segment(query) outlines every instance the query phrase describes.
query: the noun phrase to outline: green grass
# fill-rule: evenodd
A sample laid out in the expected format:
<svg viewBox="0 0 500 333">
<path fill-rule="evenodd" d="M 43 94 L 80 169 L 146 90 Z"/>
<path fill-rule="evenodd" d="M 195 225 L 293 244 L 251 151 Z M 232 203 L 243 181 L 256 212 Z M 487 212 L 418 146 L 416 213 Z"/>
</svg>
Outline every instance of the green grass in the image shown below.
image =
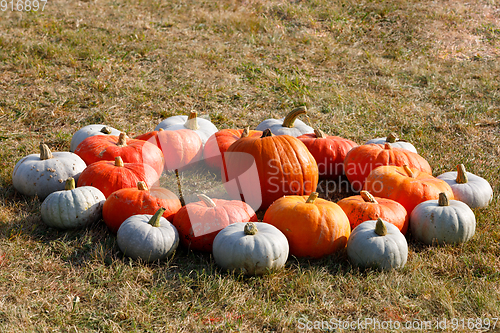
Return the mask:
<svg viewBox="0 0 500 333">
<path fill-rule="evenodd" d="M 334 1 L 316 0 L 294 1 L 74 1 L 48 1 L 43 12 L 0 12 L 0 327 L 2 331 L 121 332 L 291 332 L 299 330 L 298 319 L 318 320 L 372 318 L 380 320 L 423 321 L 500 317 L 500 233 L 499 178 L 500 146 L 499 43 L 498 4 L 494 1 Z M 64 232 L 45 227 L 39 216 L 40 200 L 22 196 L 13 189 L 11 175 L 16 161 L 37 150 L 40 140 L 48 143 L 55 150 L 68 150 L 72 133 L 90 123 L 105 123 L 134 135 L 152 130 L 163 118 L 195 110 L 208 117 L 220 128 L 255 126 L 268 117 L 280 117 L 298 105 L 307 105 L 311 122 L 329 134 L 339 135 L 361 143 L 393 131 L 414 144 L 438 175 L 463 162 L 468 170 L 489 180 L 496 194 L 489 208 L 476 210 L 477 226 L 475 238 L 461 246 L 426 247 L 408 237 L 410 250 L 407 267 L 394 273 L 360 272 L 348 263 L 345 252 L 319 260 L 289 259 L 284 270 L 259 278 L 239 276 L 219 271 L 210 255 L 179 249 L 172 259 L 151 265 L 124 258 L 102 221 L 84 230 Z M 183 175 L 201 181 L 199 186 L 209 193 L 218 175 L 204 175 L 203 169 Z M 321 194 L 335 201 L 350 193 L 337 191 Z M 161 183 L 175 189 L 174 178 L 166 174 Z M 193 194 L 196 188 L 186 188 L 187 194 Z"/>
</svg>

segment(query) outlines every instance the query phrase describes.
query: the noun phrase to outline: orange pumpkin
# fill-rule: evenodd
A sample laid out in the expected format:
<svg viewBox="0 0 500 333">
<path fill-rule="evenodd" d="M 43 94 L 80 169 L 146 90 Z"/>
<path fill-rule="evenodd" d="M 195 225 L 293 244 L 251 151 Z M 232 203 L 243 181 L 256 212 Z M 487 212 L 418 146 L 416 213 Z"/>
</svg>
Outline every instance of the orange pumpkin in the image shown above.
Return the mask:
<svg viewBox="0 0 500 333">
<path fill-rule="evenodd" d="M 394 166 L 381 166 L 373 170 L 366 179 L 364 189 L 370 192 L 374 196 L 391 199 L 400 203 L 407 210 L 408 216 L 419 203 L 429 200 L 437 200 L 439 197 L 439 193 L 444 192 L 449 198 L 454 199 L 451 187 L 444 181 L 434 177 L 430 174 L 416 169 L 411 169 L 406 165 L 402 167 Z"/>
<path fill-rule="evenodd" d="M 214 239 L 219 232 L 227 226 L 236 222 L 258 222 L 257 217 L 254 211 L 250 206 L 243 202 L 235 200 L 211 199 L 204 195 L 198 195 L 201 201 L 189 203 L 178 211 L 174 218 L 173 225 L 178 229 L 180 240 L 182 245 L 191 249 L 202 251 L 211 252 Z"/>
<path fill-rule="evenodd" d="M 340 206 L 330 201 L 318 198 L 318 193 L 314 192 L 309 196 L 285 196 L 275 201 L 268 209 L 265 214 L 263 221 L 273 225 L 285 234 L 288 240 L 290 248 L 290 253 L 298 257 L 302 257 L 319 258 L 333 253 L 342 249 L 346 246 L 351 230 L 348 218 Z"/>
<path fill-rule="evenodd" d="M 337 202 L 337 203 L 344 211 L 349 219 L 351 229 L 353 229 L 364 221 L 381 219 L 394 225 L 404 234 L 407 232 L 409 223 L 409 217 L 404 207 L 399 203 L 391 199 L 376 197 L 378 198 L 373 197 L 368 191 L 361 191 L 360 195 L 348 197 Z"/>
<path fill-rule="evenodd" d="M 400 148 L 393 148 L 389 142 L 384 145 L 378 144 L 372 144 L 357 146 L 350 150 L 346 156 L 344 162 L 344 167 L 345 173 L 354 190 L 361 191 L 366 178 L 372 170 L 380 166 L 394 165 L 399 166 L 407 165 L 411 168 L 431 174 L 432 170 L 428 162 L 419 155 L 408 150 Z"/>
<path fill-rule="evenodd" d="M 318 181 L 318 168 L 313 156 L 299 139 L 288 135 L 273 136 L 270 130 L 265 130 L 261 137 L 244 137 L 238 140 L 229 147 L 224 156 L 225 163 L 222 177 L 226 190 L 233 199 L 243 200 L 255 209 L 266 209 L 272 202 L 285 195 L 307 195 L 315 191 Z"/>
<path fill-rule="evenodd" d="M 107 198 L 103 206 L 102 218 L 112 233 L 116 233 L 123 222 L 128 218 L 134 215 L 145 214 L 153 215 L 161 208 L 165 209 L 162 216 L 171 222 L 177 212 L 181 207 L 180 201 L 175 194 L 165 188 L 159 187 L 154 187 L 148 188 L 145 182 L 139 181 L 136 188 L 127 188 L 115 191 Z"/>
<path fill-rule="evenodd" d="M 156 137 L 159 132 L 164 130 L 165 129 L 161 128 L 157 131 L 151 131 L 140 135 L 135 137 L 134 139 L 140 140 L 147 141 L 152 137 Z"/>
</svg>

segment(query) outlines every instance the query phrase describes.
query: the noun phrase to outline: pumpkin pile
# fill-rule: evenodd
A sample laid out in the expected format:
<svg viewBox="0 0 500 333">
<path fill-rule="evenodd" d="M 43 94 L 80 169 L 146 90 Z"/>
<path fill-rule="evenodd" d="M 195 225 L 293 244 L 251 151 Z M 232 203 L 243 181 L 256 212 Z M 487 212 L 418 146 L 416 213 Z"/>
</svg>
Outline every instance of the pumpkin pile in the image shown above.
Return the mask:
<svg viewBox="0 0 500 333">
<path fill-rule="evenodd" d="M 476 223 L 473 209 L 486 207 L 492 201 L 493 191 L 487 180 L 466 171 L 463 165 L 457 165 L 457 172 L 448 172 L 434 178 L 430 164 L 419 154 L 414 146 L 391 133 L 385 138 L 373 139 L 362 145 L 338 136 L 329 136 L 318 128 L 314 129 L 296 118 L 307 113 L 306 107 L 298 107 L 281 119 L 266 119 L 254 129 L 218 129 L 209 120 L 198 117 L 195 111 L 186 116 L 175 116 L 165 119 L 152 131 L 130 138 L 123 132 L 102 124 L 88 125 L 76 132 L 71 141 L 70 152 L 51 152 L 46 144 L 40 143 L 40 153 L 26 156 L 16 164 L 12 176 L 13 186 L 19 193 L 44 199 L 40 209 L 42 221 L 49 226 L 62 229 L 83 228 L 103 220 L 111 233 L 116 234 L 118 246 L 125 256 L 149 262 L 161 260 L 173 255 L 179 244 L 187 249 L 213 253 L 214 260 L 222 269 L 250 275 L 269 273 L 283 267 L 290 256 L 316 259 L 345 251 L 352 265 L 359 267 L 386 270 L 404 268 L 408 255 L 407 236 L 427 245 L 465 243 L 475 235 Z M 198 193 L 198 201 L 185 203 L 178 174 L 196 163 L 205 163 L 208 169 L 220 176 L 227 196 L 219 199 Z M 319 181 L 335 181 L 340 177 L 346 177 L 357 194 L 334 202 L 320 198 L 317 189 Z M 164 172 L 176 172 L 178 194 L 160 186 L 160 178 Z M 263 221 L 259 222 L 256 213 L 259 209 L 263 214 Z"/>
</svg>

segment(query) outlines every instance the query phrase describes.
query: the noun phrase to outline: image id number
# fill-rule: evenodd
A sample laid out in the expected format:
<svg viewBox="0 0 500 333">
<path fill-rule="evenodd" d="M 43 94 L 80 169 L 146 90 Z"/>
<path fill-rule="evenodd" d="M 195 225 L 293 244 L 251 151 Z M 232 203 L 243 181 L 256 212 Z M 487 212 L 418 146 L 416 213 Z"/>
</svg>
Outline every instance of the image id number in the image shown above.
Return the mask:
<svg viewBox="0 0 500 333">
<path fill-rule="evenodd" d="M 48 0 L 9 0 L 11 1 L 4 0 L 0 0 L 0 9 L 3 11 L 11 10 L 9 11 L 36 11 L 40 10 L 43 11 L 46 4 Z"/>
</svg>

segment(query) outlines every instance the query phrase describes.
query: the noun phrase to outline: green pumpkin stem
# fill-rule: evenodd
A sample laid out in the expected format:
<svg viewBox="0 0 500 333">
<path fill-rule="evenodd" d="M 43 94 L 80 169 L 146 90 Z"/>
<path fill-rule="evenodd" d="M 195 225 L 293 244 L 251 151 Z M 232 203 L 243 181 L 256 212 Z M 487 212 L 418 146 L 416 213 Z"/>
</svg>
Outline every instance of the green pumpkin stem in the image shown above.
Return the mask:
<svg viewBox="0 0 500 333">
<path fill-rule="evenodd" d="M 53 156 L 49 148 L 46 144 L 42 143 L 40 143 L 40 158 L 41 160 L 45 160 L 53 158 Z"/>
<path fill-rule="evenodd" d="M 124 165 L 124 163 L 121 157 L 120 156 L 116 156 L 118 157 L 115 157 L 115 166 L 118 167 L 123 167 Z"/>
<path fill-rule="evenodd" d="M 166 210 L 166 209 L 162 207 L 158 209 L 158 210 L 152 217 L 149 221 L 149 224 L 154 227 L 160 227 L 160 219 Z"/>
<path fill-rule="evenodd" d="M 185 201 L 183 196 L 181 183 L 179 175 L 178 169 L 175 169 L 175 173 L 177 181 L 178 190 L 179 194 L 179 197 L 181 204 L 182 207 L 185 206 Z"/>
<path fill-rule="evenodd" d="M 408 166 L 409 165 L 404 165 L 403 167 L 408 176 L 408 177 L 413 178 L 415 178 L 415 176 L 413 172 Z"/>
<path fill-rule="evenodd" d="M 387 228 L 385 224 L 381 218 L 378 218 L 376 224 L 375 229 L 375 233 L 380 236 L 384 236 L 388 234 Z"/>
<path fill-rule="evenodd" d="M 313 130 L 315 131 L 314 132 L 316 136 L 316 138 L 327 138 L 327 136 L 321 129 L 317 128 Z"/>
<path fill-rule="evenodd" d="M 122 147 L 123 147 L 127 146 L 126 139 L 126 133 L 122 132 L 119 135 L 118 139 L 117 146 Z"/>
<path fill-rule="evenodd" d="M 369 202 L 371 203 L 378 204 L 378 203 L 375 198 L 370 192 L 363 190 L 360 193 L 361 196 L 365 202 Z"/>
<path fill-rule="evenodd" d="M 318 192 L 314 192 L 310 194 L 306 201 L 306 203 L 314 203 L 314 202 L 318 197 Z"/>
<path fill-rule="evenodd" d="M 269 137 L 273 136 L 273 135 L 270 129 L 269 128 L 264 130 L 262 135 L 261 138 Z"/>
<path fill-rule="evenodd" d="M 294 123 L 297 117 L 302 114 L 306 114 L 307 113 L 307 109 L 306 106 L 301 106 L 292 110 L 284 119 L 282 126 L 285 127 L 292 128 L 294 127 Z"/>
<path fill-rule="evenodd" d="M 213 200 L 204 194 L 197 194 L 198 198 L 203 202 L 204 202 L 207 207 L 215 208 L 216 206 L 216 205 Z"/>
<path fill-rule="evenodd" d="M 106 134 L 111 134 L 112 132 L 111 128 L 107 126 L 104 126 L 100 131 L 101 133 Z"/>
<path fill-rule="evenodd" d="M 197 112 L 195 111 L 191 111 L 184 126 L 187 128 L 195 131 L 199 129 L 199 127 L 197 119 Z"/>
<path fill-rule="evenodd" d="M 386 142 L 393 143 L 394 143 L 399 140 L 397 134 L 393 132 L 389 134 L 386 139 Z"/>
<path fill-rule="evenodd" d="M 387 141 L 384 145 L 384 149 L 390 149 L 388 150 L 392 149 L 392 147 L 390 143 L 388 142 Z"/>
<path fill-rule="evenodd" d="M 442 193 L 439 193 L 438 205 L 441 206 L 449 206 L 449 200 L 445 192 L 440 192 Z"/>
<path fill-rule="evenodd" d="M 468 178 L 465 167 L 463 164 L 459 164 L 458 166 L 457 164 L 457 175 L 456 182 L 460 184 L 464 184 L 468 182 Z"/>
<path fill-rule="evenodd" d="M 148 189 L 146 182 L 142 181 L 139 181 L 137 184 L 137 186 L 138 190 L 145 191 L 149 190 Z"/>
<path fill-rule="evenodd" d="M 257 234 L 258 230 L 256 224 L 253 222 L 247 222 L 244 227 L 244 231 L 245 235 L 253 235 Z"/>
<path fill-rule="evenodd" d="M 65 185 L 65 190 L 71 190 L 75 189 L 75 181 L 73 177 L 70 177 L 66 180 Z"/>
<path fill-rule="evenodd" d="M 250 129 L 248 125 L 243 131 L 240 138 L 244 138 L 249 136 L 249 133 Z"/>
</svg>

